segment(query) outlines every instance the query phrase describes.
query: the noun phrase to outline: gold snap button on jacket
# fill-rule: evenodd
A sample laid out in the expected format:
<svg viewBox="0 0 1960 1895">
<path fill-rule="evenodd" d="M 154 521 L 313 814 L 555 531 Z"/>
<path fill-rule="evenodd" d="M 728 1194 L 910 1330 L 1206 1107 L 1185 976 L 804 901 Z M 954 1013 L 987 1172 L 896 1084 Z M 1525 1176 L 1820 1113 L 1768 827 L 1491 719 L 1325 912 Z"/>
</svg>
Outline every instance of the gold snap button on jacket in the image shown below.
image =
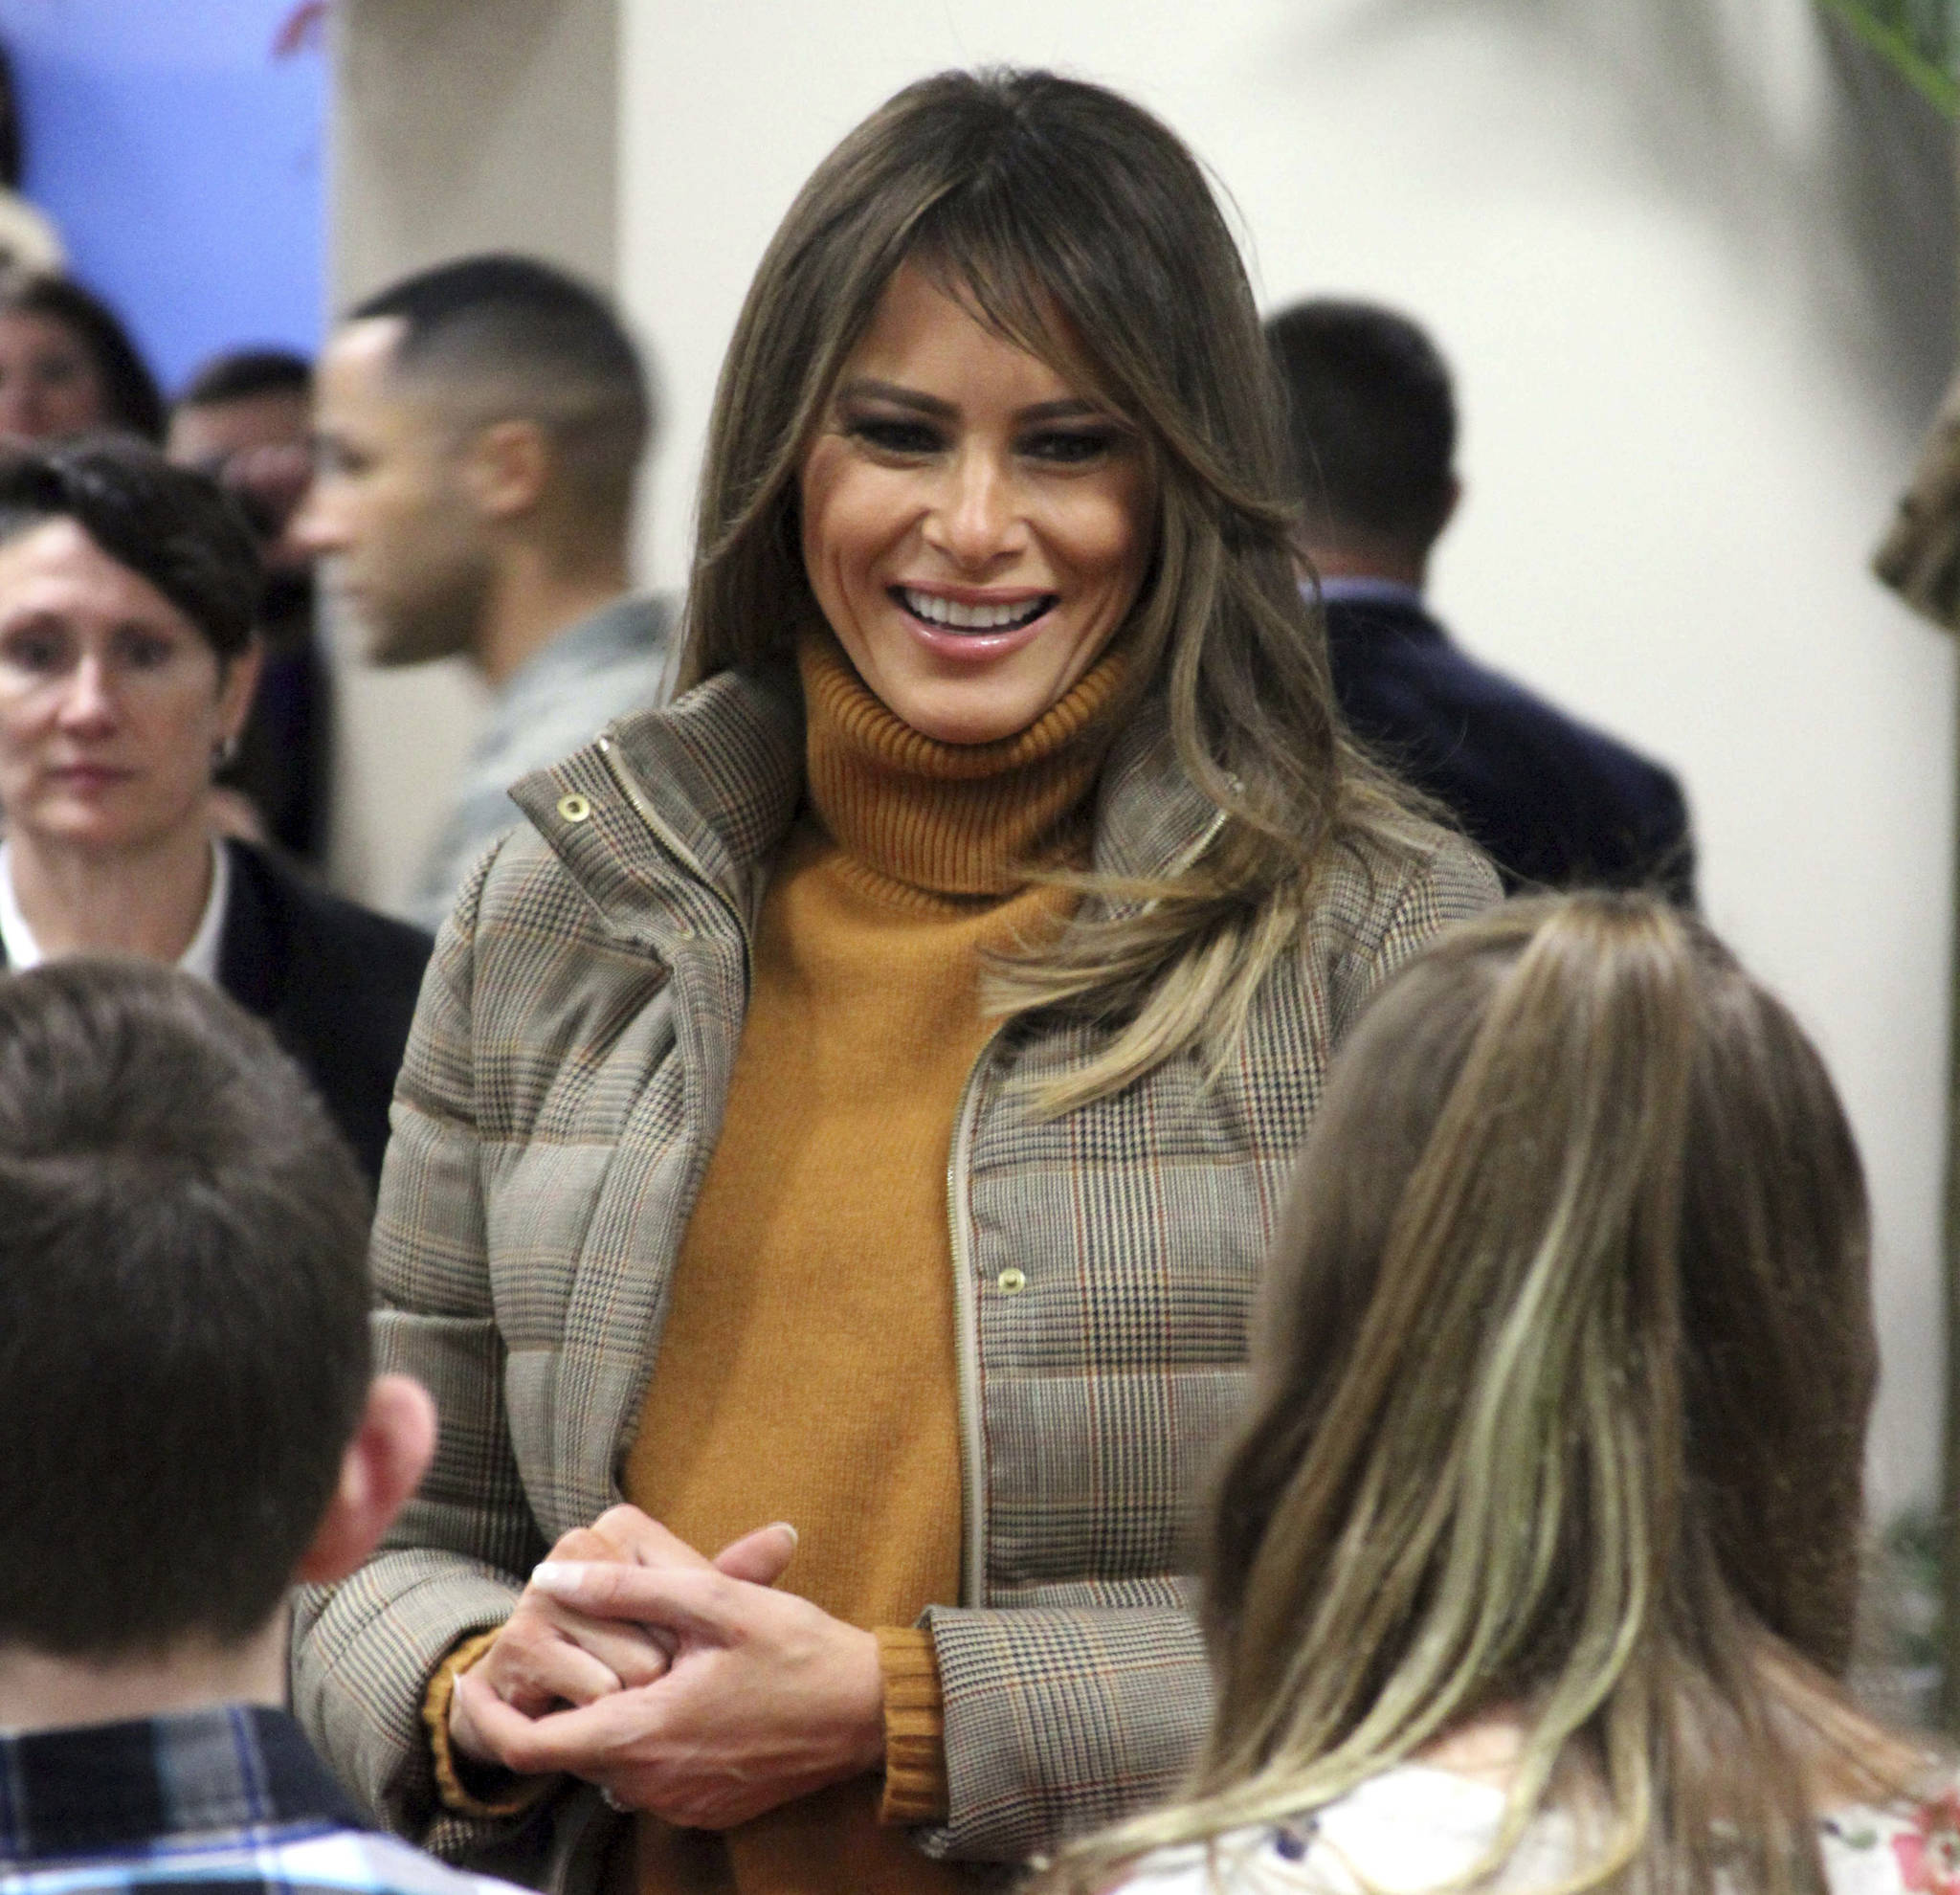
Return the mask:
<svg viewBox="0 0 1960 1895">
<path fill-rule="evenodd" d="M 1010 1267 L 1001 1271 L 997 1279 L 997 1287 L 1004 1295 L 1014 1295 L 1019 1293 L 1026 1287 L 1027 1280 L 1025 1273 L 1017 1267 Z"/>
<path fill-rule="evenodd" d="M 582 794 L 574 792 L 561 797 L 556 806 L 558 814 L 567 822 L 577 823 L 588 820 L 593 812 L 590 800 Z"/>
</svg>

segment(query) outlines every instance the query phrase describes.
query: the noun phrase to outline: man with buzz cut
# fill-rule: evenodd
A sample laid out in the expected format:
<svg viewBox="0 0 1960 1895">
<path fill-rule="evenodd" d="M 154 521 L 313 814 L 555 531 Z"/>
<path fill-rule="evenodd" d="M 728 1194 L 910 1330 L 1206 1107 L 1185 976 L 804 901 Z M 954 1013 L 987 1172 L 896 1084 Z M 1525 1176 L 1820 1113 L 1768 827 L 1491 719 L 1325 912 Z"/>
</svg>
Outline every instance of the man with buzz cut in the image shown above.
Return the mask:
<svg viewBox="0 0 1960 1895">
<path fill-rule="evenodd" d="M 1442 806 L 1491 858 L 1508 888 L 1652 887 L 1691 907 L 1694 861 L 1686 803 L 1673 774 L 1464 652 L 1429 610 L 1424 597 L 1432 550 L 1455 513 L 1462 490 L 1454 464 L 1458 422 L 1450 370 L 1431 339 L 1407 317 L 1368 302 L 1320 299 L 1294 305 L 1267 322 L 1266 337 L 1287 398 L 1288 437 L 1303 510 L 1303 586 L 1324 600 L 1334 695 L 1352 730 L 1376 755 Z"/>
<path fill-rule="evenodd" d="M 456 802 L 419 876 L 412 917 L 436 926 L 476 858 L 520 820 L 505 792 L 516 779 L 589 743 L 609 721 L 656 701 L 661 684 L 671 615 L 657 599 L 629 595 L 629 541 L 635 476 L 655 420 L 647 378 L 633 343 L 603 298 L 564 273 L 524 257 L 479 255 L 412 276 L 357 305 L 328 345 L 316 381 L 317 474 L 293 533 L 313 553 L 331 556 L 332 587 L 366 629 L 372 662 L 395 666 L 462 655 L 491 685 L 494 704 Z"/>
<path fill-rule="evenodd" d="M 360 1170 L 306 1082 L 259 1023 L 192 976 L 135 963 L 72 960 L 0 978 L 0 1886 L 12 1895 L 151 1888 L 489 1895 L 504 1885 L 460 1874 L 364 1825 L 283 1710 L 287 1591 L 297 1579 L 332 1580 L 360 1565 L 421 1477 L 435 1441 L 432 1400 L 405 1376 L 370 1377 L 365 1255 L 369 1204 Z"/>
</svg>

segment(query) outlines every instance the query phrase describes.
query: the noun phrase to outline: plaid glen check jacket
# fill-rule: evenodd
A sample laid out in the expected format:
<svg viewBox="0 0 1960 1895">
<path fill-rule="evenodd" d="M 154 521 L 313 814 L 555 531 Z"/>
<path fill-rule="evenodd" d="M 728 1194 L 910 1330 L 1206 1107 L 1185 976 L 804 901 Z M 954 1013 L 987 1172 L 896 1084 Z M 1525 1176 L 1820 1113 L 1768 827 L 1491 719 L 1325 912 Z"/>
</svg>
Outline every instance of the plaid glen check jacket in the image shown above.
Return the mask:
<svg viewBox="0 0 1960 1895">
<path fill-rule="evenodd" d="M 512 792 L 530 819 L 479 866 L 437 943 L 398 1087 L 375 1235 L 377 1366 L 417 1374 L 436 1394 L 443 1428 L 435 1465 L 382 1551 L 352 1578 L 304 1598 L 295 1631 L 295 1707 L 340 1777 L 396 1829 L 439 1849 L 570 1887 L 612 1818 L 577 1784 L 525 1818 L 475 1822 L 439 1808 L 419 1713 L 429 1677 L 456 1642 L 508 1616 L 525 1573 L 556 1537 L 619 1501 L 616 1474 L 657 1358 L 675 1259 L 719 1126 L 745 1013 L 749 928 L 802 791 L 802 712 L 793 675 L 723 674 L 670 709 L 640 714 Z M 1290 970 L 1269 983 L 1236 1064 L 1208 1091 L 1185 1059 L 1061 1120 L 1038 1124 L 1018 1104 L 1013 1081 L 1065 1070 L 1092 1053 L 1098 1028 L 1050 1019 L 1010 1025 L 977 1062 L 959 1114 L 948 1174 L 966 1490 L 963 1603 L 928 1613 L 943 1679 L 952 1813 L 920 1846 L 973 1862 L 1009 1862 L 1168 1791 L 1191 1758 L 1209 1707 L 1206 1667 L 1179 1572 L 1179 1532 L 1193 1484 L 1241 1396 L 1251 1302 L 1289 1171 L 1321 1093 L 1329 1052 L 1372 990 L 1436 930 L 1497 899 L 1494 874 L 1467 845 L 1439 834 L 1426 864 L 1330 860 L 1319 907 Z M 1165 874 L 1204 844 L 1214 813 L 1177 767 L 1167 727 L 1146 708 L 1121 737 L 1097 791 L 1096 867 L 1138 878 Z"/>
</svg>

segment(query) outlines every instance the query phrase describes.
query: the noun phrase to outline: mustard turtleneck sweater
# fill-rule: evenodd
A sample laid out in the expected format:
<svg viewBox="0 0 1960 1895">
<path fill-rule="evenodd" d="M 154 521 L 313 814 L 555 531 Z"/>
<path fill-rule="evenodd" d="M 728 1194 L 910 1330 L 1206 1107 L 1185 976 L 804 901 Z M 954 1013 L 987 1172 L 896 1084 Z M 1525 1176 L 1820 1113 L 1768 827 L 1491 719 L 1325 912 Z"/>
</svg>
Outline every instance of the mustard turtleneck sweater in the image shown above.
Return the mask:
<svg viewBox="0 0 1960 1895">
<path fill-rule="evenodd" d="M 962 1544 L 959 1423 L 947 1176 L 952 1126 L 966 1081 L 991 1030 L 979 1006 L 980 955 L 1033 943 L 1070 908 L 1069 891 L 1025 880 L 1028 868 L 1083 858 L 1089 796 L 1121 712 L 1123 657 L 1108 653 L 1029 730 L 996 744 L 951 747 L 912 731 L 864 687 L 833 636 L 820 631 L 798 647 L 807 709 L 809 806 L 789 836 L 765 897 L 755 941 L 753 985 L 720 1137 L 681 1249 L 659 1359 L 621 1479 L 626 1498 L 703 1551 L 778 1518 L 799 1528 L 799 1549 L 781 1584 L 853 1624 L 880 1630 L 887 1690 L 887 1778 L 865 1778 L 792 1803 L 725 1835 L 681 1832 L 643 1817 L 637 1854 L 640 1895 L 717 1888 L 762 1895 L 876 1895 L 963 1886 L 961 1872 L 919 1855 L 893 1825 L 944 1814 L 937 1675 L 926 1634 L 907 1629 L 926 1605 L 958 1603 Z"/>
</svg>

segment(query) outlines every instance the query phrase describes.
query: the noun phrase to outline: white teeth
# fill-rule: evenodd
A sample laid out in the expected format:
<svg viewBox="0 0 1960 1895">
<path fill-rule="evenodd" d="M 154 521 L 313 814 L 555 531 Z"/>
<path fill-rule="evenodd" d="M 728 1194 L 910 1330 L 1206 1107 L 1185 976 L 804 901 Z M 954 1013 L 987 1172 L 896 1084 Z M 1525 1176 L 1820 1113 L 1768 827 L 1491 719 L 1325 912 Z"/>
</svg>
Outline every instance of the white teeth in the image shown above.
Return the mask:
<svg viewBox="0 0 1960 1895">
<path fill-rule="evenodd" d="M 956 630 L 985 632 L 1011 629 L 1031 621 L 1050 607 L 1052 595 L 1042 595 L 1013 604 L 969 604 L 902 587 L 901 595 L 907 610 L 923 619 Z"/>
</svg>

